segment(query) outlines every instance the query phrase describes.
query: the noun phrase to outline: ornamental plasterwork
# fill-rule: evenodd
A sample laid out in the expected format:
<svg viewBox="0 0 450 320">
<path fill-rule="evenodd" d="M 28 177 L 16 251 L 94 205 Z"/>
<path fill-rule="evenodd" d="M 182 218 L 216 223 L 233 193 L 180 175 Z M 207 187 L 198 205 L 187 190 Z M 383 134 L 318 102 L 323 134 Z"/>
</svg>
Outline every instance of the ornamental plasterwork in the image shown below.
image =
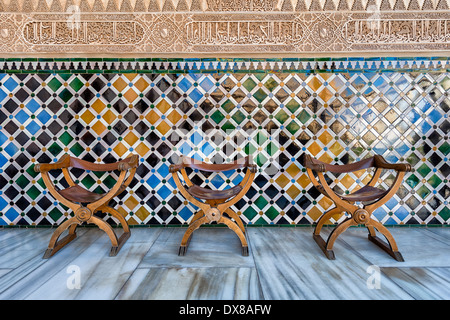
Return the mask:
<svg viewBox="0 0 450 320">
<path fill-rule="evenodd" d="M 80 54 L 150 54 L 156 56 L 170 54 L 179 56 L 184 54 L 197 55 L 229 56 L 234 53 L 249 56 L 255 53 L 268 55 L 322 53 L 320 54 L 371 53 L 381 52 L 390 53 L 406 52 L 429 54 L 433 52 L 450 52 L 450 10 L 447 0 L 335 0 L 279 0 L 91 0 L 8 0 L 0 0 L 0 54 L 19 53 L 30 55 L 75 53 Z"/>
</svg>

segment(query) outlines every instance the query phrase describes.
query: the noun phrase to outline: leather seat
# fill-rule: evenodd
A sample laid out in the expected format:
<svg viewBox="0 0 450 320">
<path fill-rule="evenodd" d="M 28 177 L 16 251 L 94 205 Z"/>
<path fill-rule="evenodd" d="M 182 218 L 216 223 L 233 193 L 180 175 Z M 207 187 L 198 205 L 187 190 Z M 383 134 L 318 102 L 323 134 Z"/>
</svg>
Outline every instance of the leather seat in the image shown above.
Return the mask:
<svg viewBox="0 0 450 320">
<path fill-rule="evenodd" d="M 62 190 L 57 191 L 63 196 L 63 197 L 73 202 L 78 203 L 91 203 L 96 201 L 102 198 L 104 194 L 100 194 L 88 191 L 82 187 L 76 185 Z"/>
<path fill-rule="evenodd" d="M 385 195 L 389 192 L 375 187 L 367 186 L 365 186 L 360 189 L 350 194 L 346 195 L 339 195 L 342 199 L 353 202 L 367 201 L 371 201 L 379 199 Z"/>
<path fill-rule="evenodd" d="M 187 189 L 187 190 L 193 197 L 208 200 L 224 199 L 228 199 L 233 197 L 237 195 L 242 189 L 243 188 L 239 185 L 234 186 L 230 188 L 222 190 L 213 190 L 206 188 L 201 187 L 197 185 L 194 185 Z"/>
</svg>

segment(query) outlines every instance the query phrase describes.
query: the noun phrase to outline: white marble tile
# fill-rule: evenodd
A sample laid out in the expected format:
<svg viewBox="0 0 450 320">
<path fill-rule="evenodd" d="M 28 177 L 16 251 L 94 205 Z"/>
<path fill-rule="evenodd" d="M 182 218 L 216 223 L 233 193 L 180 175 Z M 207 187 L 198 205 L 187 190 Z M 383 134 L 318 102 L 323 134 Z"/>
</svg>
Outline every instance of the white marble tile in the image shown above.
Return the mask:
<svg viewBox="0 0 450 320">
<path fill-rule="evenodd" d="M 115 298 L 120 289 L 140 263 L 144 255 L 146 254 L 161 231 L 161 228 L 131 229 L 131 236 L 121 249 L 117 255 L 113 257 L 109 257 L 109 250 L 111 246 L 109 239 L 102 230 L 94 229 L 90 229 L 86 234 L 85 239 L 97 237 L 95 241 L 90 244 L 81 242 L 78 244 L 87 248 L 76 256 L 69 258 L 64 266 L 49 279 L 38 288 L 27 296 L 26 299 L 40 299 L 44 297 L 47 299 L 106 299 L 110 300 Z M 78 273 L 80 281 L 80 288 L 73 288 L 74 280 Z M 53 257 L 48 260 L 50 264 Z M 117 234 L 120 235 L 119 229 Z M 45 265 L 44 268 L 49 266 Z"/>
<path fill-rule="evenodd" d="M 336 252 L 337 260 L 328 260 L 312 238 L 312 228 L 249 228 L 249 237 L 264 297 L 268 299 L 282 300 L 289 299 L 410 299 L 409 295 L 388 279 L 383 279 L 383 286 L 379 289 L 371 289 L 367 284 L 371 275 L 367 269 L 371 264 L 363 259 L 344 243 L 342 247 Z"/>
<path fill-rule="evenodd" d="M 415 299 L 420 300 L 450 300 L 450 268 L 440 268 L 436 267 L 428 268 L 418 268 L 414 267 L 410 268 L 402 268 L 389 267 L 385 268 L 382 268 L 383 273 L 387 276 Z"/>
<path fill-rule="evenodd" d="M 231 230 L 227 228 L 209 227 L 196 230 L 193 234 L 187 251 L 184 256 L 178 256 L 178 249 L 186 228 L 165 228 L 149 252 L 144 258 L 140 267 L 146 268 L 153 267 L 254 267 L 254 263 L 251 256 L 242 256 L 241 244 L 236 234 Z"/>
<path fill-rule="evenodd" d="M 426 228 L 390 228 L 388 229 L 392 234 L 405 261 L 400 263 L 394 259 L 367 239 L 367 228 L 349 228 L 345 233 L 341 234 L 339 238 L 353 248 L 365 259 L 376 265 L 383 267 L 413 267 L 417 266 L 426 267 L 444 267 L 450 265 L 450 242 L 445 237 L 445 231 L 441 234 L 435 233 Z M 339 243 L 335 243 L 335 248 L 339 247 Z M 440 228 L 447 229 L 450 235 L 450 228 Z M 384 240 L 383 235 L 377 235 Z"/>
<path fill-rule="evenodd" d="M 141 268 L 136 270 L 125 285 L 117 297 L 117 299 L 124 300 L 130 299 L 137 300 L 219 300 L 246 300 L 250 299 L 254 300 L 261 299 L 262 297 L 255 268 L 231 268 L 211 267 L 209 268 Z"/>
</svg>

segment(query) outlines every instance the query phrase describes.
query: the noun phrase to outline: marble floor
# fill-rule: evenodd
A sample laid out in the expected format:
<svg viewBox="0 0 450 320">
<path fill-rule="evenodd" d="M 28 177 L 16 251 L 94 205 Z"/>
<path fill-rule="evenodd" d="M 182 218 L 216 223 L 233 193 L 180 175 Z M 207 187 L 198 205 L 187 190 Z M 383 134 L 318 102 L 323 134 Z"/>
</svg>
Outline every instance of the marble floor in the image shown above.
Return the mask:
<svg viewBox="0 0 450 320">
<path fill-rule="evenodd" d="M 406 262 L 397 262 L 367 239 L 366 228 L 349 228 L 335 243 L 336 260 L 330 262 L 323 254 L 312 238 L 312 228 L 306 227 L 253 227 L 246 229 L 250 252 L 248 258 L 241 255 L 240 242 L 233 232 L 225 228 L 202 227 L 194 233 L 185 257 L 176 255 L 185 228 L 133 228 L 131 237 L 116 257 L 109 257 L 110 242 L 107 236 L 100 230 L 93 228 L 78 228 L 78 238 L 46 261 L 42 259 L 53 229 L 0 229 L 0 300 L 40 299 L 173 300 L 249 300 L 394 299 L 406 300 L 415 299 L 450 299 L 450 228 L 390 228 Z"/>
</svg>

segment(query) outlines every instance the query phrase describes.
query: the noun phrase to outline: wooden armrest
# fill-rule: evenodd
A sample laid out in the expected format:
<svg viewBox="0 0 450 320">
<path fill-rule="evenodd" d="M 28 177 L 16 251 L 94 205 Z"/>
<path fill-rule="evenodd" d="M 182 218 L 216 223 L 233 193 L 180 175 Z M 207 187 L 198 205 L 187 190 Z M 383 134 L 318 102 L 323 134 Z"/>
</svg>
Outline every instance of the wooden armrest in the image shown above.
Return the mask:
<svg viewBox="0 0 450 320">
<path fill-rule="evenodd" d="M 305 155 L 305 159 L 304 166 L 308 168 L 317 172 L 345 173 L 352 172 L 364 169 L 367 169 L 374 166 L 374 157 L 367 158 L 356 162 L 344 165 L 333 165 L 325 163 L 313 158 L 309 155 Z"/>
<path fill-rule="evenodd" d="M 185 168 L 197 169 L 201 171 L 212 172 L 220 172 L 238 169 L 243 168 L 248 168 L 253 172 L 257 172 L 257 166 L 251 163 L 252 161 L 251 157 L 247 155 L 247 157 L 236 160 L 230 163 L 220 164 L 211 164 L 200 161 L 195 159 L 183 157 L 182 162 L 177 164 L 173 164 L 169 166 L 169 172 L 173 173 L 181 170 Z"/>
<path fill-rule="evenodd" d="M 177 164 L 171 164 L 169 167 L 169 171 L 170 173 L 174 173 L 178 171 L 179 171 L 184 168 L 184 165 L 181 163 Z"/>
<path fill-rule="evenodd" d="M 377 155 L 373 158 L 375 158 L 375 167 L 385 169 L 391 169 L 402 172 L 410 172 L 411 170 L 411 165 L 408 163 L 400 163 L 394 164 L 388 163 L 381 155 Z"/>
<path fill-rule="evenodd" d="M 63 155 L 58 161 L 54 163 L 50 163 L 36 164 L 34 167 L 34 171 L 37 172 L 42 172 L 40 173 L 47 172 L 53 170 L 61 169 L 66 168 L 70 166 L 70 156 L 67 154 Z"/>
<path fill-rule="evenodd" d="M 310 155 L 305 155 L 305 159 L 304 164 L 305 167 L 318 172 L 326 172 L 325 163 L 323 163 L 318 160 L 313 159 Z"/>
<path fill-rule="evenodd" d="M 139 158 L 136 154 L 117 162 L 104 164 L 93 163 L 83 160 L 71 157 L 70 166 L 81 169 L 93 171 L 114 171 L 112 170 L 126 171 L 138 167 L 138 162 Z"/>
</svg>

